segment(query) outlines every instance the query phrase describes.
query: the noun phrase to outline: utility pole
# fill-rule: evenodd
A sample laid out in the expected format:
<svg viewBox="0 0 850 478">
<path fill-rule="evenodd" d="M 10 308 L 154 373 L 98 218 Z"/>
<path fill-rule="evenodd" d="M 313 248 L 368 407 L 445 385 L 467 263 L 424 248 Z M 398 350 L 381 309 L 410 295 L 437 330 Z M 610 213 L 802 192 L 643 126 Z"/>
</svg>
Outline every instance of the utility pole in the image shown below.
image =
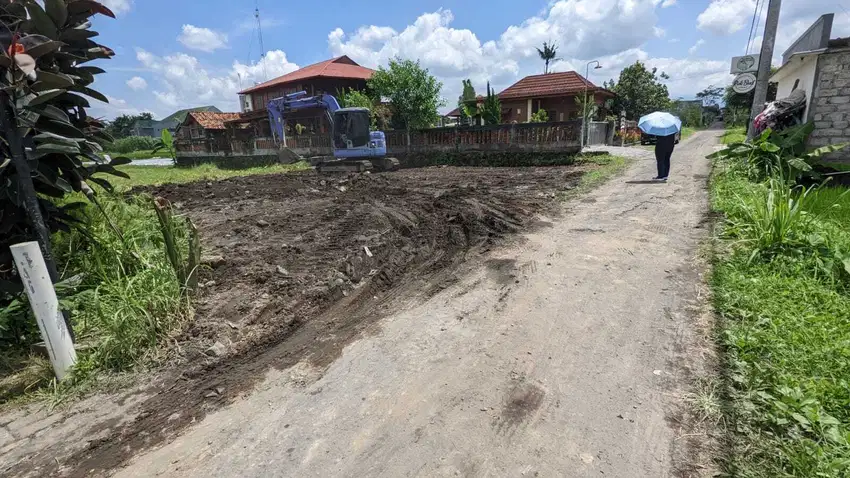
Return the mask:
<svg viewBox="0 0 850 478">
<path fill-rule="evenodd" d="M 761 48 L 756 86 L 754 93 L 754 97 L 748 127 L 748 138 L 751 139 L 755 136 L 755 129 L 752 124 L 758 114 L 763 111 L 768 89 L 775 43 L 778 27 L 781 4 L 781 0 L 769 0 L 766 22 L 763 35 L 763 42 Z"/>
</svg>

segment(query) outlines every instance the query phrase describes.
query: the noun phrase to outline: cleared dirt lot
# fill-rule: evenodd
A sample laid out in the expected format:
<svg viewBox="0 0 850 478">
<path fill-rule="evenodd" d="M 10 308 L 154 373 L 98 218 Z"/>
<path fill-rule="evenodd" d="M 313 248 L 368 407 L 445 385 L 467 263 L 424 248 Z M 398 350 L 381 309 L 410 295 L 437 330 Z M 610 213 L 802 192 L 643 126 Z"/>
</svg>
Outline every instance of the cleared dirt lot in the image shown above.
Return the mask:
<svg viewBox="0 0 850 478">
<path fill-rule="evenodd" d="M 368 324 L 381 309 L 398 300 L 406 301 L 440 291 L 452 277 L 441 272 L 514 232 L 532 225 L 537 215 L 556 205 L 555 197 L 575 186 L 585 168 L 458 168 L 447 167 L 410 170 L 381 175 L 321 176 L 312 173 L 248 177 L 219 182 L 160 187 L 149 191 L 153 195 L 165 197 L 196 222 L 202 234 L 211 269 L 204 272 L 204 288 L 196 319 L 187 333 L 194 345 L 210 346 L 215 341 L 237 351 L 260 340 L 279 341 L 335 304 L 344 305 L 345 314 L 316 332 L 335 336 L 341 331 L 358 331 L 364 321 Z M 332 351 L 310 350 L 310 354 L 332 360 Z M 381 293 L 400 288 L 411 289 L 400 295 L 398 291 L 385 297 Z M 329 338 L 326 348 L 337 349 L 337 341 Z"/>
<path fill-rule="evenodd" d="M 385 174 L 321 177 L 313 173 L 259 176 L 147 189 L 153 195 L 165 197 L 199 226 L 209 266 L 204 272 L 195 320 L 176 339 L 180 362 L 146 388 L 100 401 L 96 420 L 89 420 L 85 412 L 67 412 L 68 419 L 51 417 L 49 430 L 4 443 L 0 470 L 9 475 L 43 476 L 55 473 L 70 476 L 91 476 L 120 465 L 137 452 L 173 438 L 186 426 L 249 392 L 270 368 L 284 369 L 305 359 L 318 369 L 330 364 L 345 346 L 385 315 L 438 293 L 456 280 L 459 269 L 480 266 L 480 254 L 519 231 L 544 226 L 538 215 L 560 211 L 558 196 L 577 185 L 582 175 L 594 165 L 539 168 L 425 168 Z M 102 412 L 112 403 L 122 404 L 121 420 Z M 84 435 L 75 424 L 87 423 Z M 512 282 L 509 270 L 502 279 Z M 126 403 L 139 403 L 127 409 Z"/>
</svg>

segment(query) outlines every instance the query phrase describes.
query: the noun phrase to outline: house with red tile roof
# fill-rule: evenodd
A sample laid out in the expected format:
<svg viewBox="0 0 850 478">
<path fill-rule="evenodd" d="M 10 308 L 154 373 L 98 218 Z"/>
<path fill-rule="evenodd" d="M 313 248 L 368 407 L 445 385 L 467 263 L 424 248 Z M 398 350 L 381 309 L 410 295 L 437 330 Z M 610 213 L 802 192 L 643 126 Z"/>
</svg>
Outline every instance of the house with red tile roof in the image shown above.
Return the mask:
<svg viewBox="0 0 850 478">
<path fill-rule="evenodd" d="M 599 106 L 604 107 L 605 101 L 616 96 L 613 92 L 595 85 L 574 71 L 570 71 L 527 76 L 515 83 L 498 94 L 502 108 L 502 123 L 509 123 L 514 122 L 521 123 L 529 122 L 532 115 L 542 109 L 547 111 L 549 121 L 554 122 L 575 120 L 581 118 L 581 113 L 576 102 L 576 97 L 583 98 L 586 89 L 588 98 L 592 98 Z M 458 110 L 454 110 L 447 116 L 459 116 Z M 604 117 L 604 108 L 600 108 L 599 115 Z"/>
<path fill-rule="evenodd" d="M 264 110 L 269 101 L 297 91 L 306 91 L 310 96 L 323 93 L 335 94 L 339 91 L 350 89 L 361 90 L 365 89 L 367 80 L 373 75 L 374 70 L 361 66 L 346 56 L 341 56 L 307 66 L 287 74 L 243 90 L 239 93 L 243 112 Z"/>
<path fill-rule="evenodd" d="M 202 153 L 222 153 L 231 151 L 227 122 L 237 120 L 241 117 L 239 113 L 229 113 L 198 111 L 190 111 L 177 128 L 175 135 L 177 150 L 181 152 Z"/>
<path fill-rule="evenodd" d="M 372 77 L 374 70 L 359 65 L 347 56 L 341 56 L 314 64 L 243 90 L 239 94 L 242 115 L 237 121 L 251 123 L 256 137 L 270 137 L 271 134 L 267 118 L 266 106 L 270 100 L 299 91 L 306 91 L 310 96 L 324 93 L 336 95 L 341 91 L 350 89 L 361 91 L 365 89 L 367 81 Z M 321 108 L 299 110 L 288 115 L 286 125 L 289 130 L 296 131 L 296 123 L 302 127 L 297 130 L 318 134 L 323 134 L 330 130 Z"/>
</svg>

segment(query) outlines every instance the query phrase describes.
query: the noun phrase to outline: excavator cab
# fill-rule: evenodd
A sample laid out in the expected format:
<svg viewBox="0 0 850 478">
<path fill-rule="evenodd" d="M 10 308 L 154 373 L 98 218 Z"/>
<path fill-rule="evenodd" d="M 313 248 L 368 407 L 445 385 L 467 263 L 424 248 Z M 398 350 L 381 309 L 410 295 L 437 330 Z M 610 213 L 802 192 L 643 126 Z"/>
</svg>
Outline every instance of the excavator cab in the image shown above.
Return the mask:
<svg viewBox="0 0 850 478">
<path fill-rule="evenodd" d="M 343 108 L 334 112 L 333 117 L 333 140 L 335 149 L 349 149 L 365 148 L 369 146 L 370 138 L 370 111 L 365 108 Z"/>
<path fill-rule="evenodd" d="M 281 142 L 281 155 L 287 154 L 298 159 L 303 159 L 287 147 L 284 127 L 286 114 L 304 109 L 323 108 L 332 126 L 333 157 L 321 159 L 315 166 L 318 172 L 360 172 L 374 169 L 378 171 L 393 171 L 398 169 L 400 165 L 398 159 L 387 157 L 386 135 L 380 131 L 370 131 L 371 115 L 368 108 L 340 108 L 337 98 L 327 94 L 308 96 L 305 90 L 270 100 L 268 104 L 269 122 L 276 140 Z"/>
</svg>

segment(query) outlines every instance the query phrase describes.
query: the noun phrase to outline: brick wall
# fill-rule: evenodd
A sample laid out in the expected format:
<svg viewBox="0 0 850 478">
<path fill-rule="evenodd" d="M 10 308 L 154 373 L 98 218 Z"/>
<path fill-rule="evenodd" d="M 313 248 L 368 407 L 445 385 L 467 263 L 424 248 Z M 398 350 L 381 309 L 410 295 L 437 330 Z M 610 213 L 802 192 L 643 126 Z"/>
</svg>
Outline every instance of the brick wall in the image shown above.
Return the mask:
<svg viewBox="0 0 850 478">
<path fill-rule="evenodd" d="M 809 140 L 809 146 L 815 148 L 833 144 L 850 143 L 850 49 L 834 50 L 820 56 L 818 64 L 818 73 L 813 99 L 812 119 L 815 125 L 815 129 Z M 846 149 L 831 155 L 825 158 L 831 160 L 845 160 L 850 161 L 850 152 Z"/>
</svg>

